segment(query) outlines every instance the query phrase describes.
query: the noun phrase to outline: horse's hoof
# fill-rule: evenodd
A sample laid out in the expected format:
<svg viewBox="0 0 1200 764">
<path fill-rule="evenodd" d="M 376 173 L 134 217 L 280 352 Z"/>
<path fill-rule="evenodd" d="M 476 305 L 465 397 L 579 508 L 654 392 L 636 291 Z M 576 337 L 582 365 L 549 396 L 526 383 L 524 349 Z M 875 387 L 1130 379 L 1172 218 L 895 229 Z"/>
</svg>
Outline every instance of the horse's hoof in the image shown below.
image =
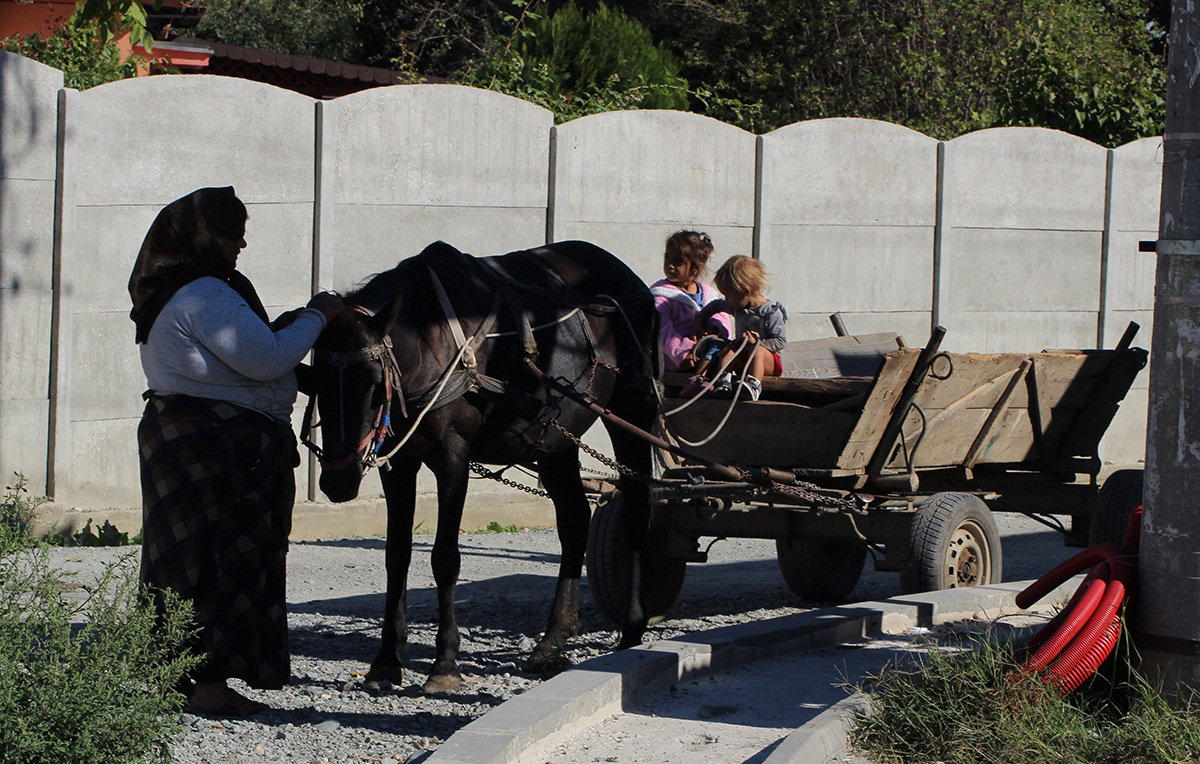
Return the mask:
<svg viewBox="0 0 1200 764">
<path fill-rule="evenodd" d="M 568 669 L 573 665 L 570 659 L 559 648 L 544 651 L 536 650 L 523 665 L 522 670 L 528 673 L 536 673 L 543 682 Z"/>
<path fill-rule="evenodd" d="M 453 692 L 457 692 L 461 685 L 461 676 L 457 674 L 453 675 L 431 675 L 423 685 L 422 690 L 426 693 Z"/>
<path fill-rule="evenodd" d="M 371 691 L 379 691 L 385 689 L 384 682 L 394 687 L 402 687 L 404 671 L 402 666 L 390 666 L 378 667 L 372 666 L 364 679 L 364 689 Z"/>
</svg>

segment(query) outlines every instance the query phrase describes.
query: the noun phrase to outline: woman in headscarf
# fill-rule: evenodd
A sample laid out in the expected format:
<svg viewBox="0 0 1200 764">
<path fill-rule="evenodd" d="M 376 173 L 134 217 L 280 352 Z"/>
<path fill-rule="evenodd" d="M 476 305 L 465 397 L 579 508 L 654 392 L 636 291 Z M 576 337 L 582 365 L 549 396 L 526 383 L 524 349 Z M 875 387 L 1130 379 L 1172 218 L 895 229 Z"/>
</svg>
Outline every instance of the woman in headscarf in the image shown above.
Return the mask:
<svg viewBox="0 0 1200 764">
<path fill-rule="evenodd" d="M 141 359 L 149 388 L 138 434 L 143 500 L 142 581 L 158 589 L 170 588 L 193 602 L 199 633 L 195 647 L 207 657 L 185 688 L 190 713 L 243 716 L 266 708 L 229 687 L 226 679 L 239 678 L 255 689 L 278 689 L 290 681 L 290 657 L 286 619 L 285 562 L 299 457 L 289 418 L 297 395 L 296 369 L 328 321 L 344 310 L 337 294 L 321 293 L 272 327 L 252 284 L 236 268 L 249 214 L 231 187 L 200 189 L 170 204 L 159 213 L 144 240 L 129 283 Z"/>
</svg>

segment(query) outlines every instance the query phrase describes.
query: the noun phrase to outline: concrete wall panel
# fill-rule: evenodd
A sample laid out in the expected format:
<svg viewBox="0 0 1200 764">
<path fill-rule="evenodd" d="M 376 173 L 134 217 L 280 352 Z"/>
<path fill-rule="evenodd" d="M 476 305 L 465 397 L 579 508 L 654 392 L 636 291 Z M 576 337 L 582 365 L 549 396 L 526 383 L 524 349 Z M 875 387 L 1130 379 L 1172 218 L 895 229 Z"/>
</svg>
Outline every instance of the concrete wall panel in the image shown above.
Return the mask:
<svg viewBox="0 0 1200 764">
<path fill-rule="evenodd" d="M 964 135 L 946 143 L 945 224 L 951 227 L 1039 229 L 1048 230 L 1103 230 L 1106 165 L 1106 153 L 1103 148 L 1084 139 L 1057 131 L 1039 128 L 994 128 Z"/>
<path fill-rule="evenodd" d="M 31 494 L 39 495 L 45 492 L 48 437 L 49 400 L 44 397 L 40 399 L 0 399 L 0 487 L 12 486 L 15 474 L 22 474 L 28 480 L 28 488 Z"/>
<path fill-rule="evenodd" d="M 545 238 L 545 210 L 506 208 L 341 205 L 336 210 L 335 239 L 338 250 L 331 287 L 346 291 L 373 274 L 391 269 L 400 261 L 416 255 L 433 242 L 443 240 L 462 251 L 479 256 L 493 255 L 542 245 Z"/>
<path fill-rule="evenodd" d="M 246 235 L 247 247 L 238 258 L 239 269 L 252 281 L 261 300 L 272 318 L 280 312 L 304 305 L 311 295 L 312 219 L 312 206 L 310 202 L 248 205 L 249 218 Z"/>
<path fill-rule="evenodd" d="M 669 228 L 681 221 L 693 221 L 686 226 L 711 232 L 714 227 L 749 227 L 753 225 L 756 148 L 756 136 L 735 127 L 691 113 L 652 110 L 611 112 L 584 117 L 558 126 L 556 150 L 555 225 L 569 226 L 575 223 L 605 223 L 616 228 L 638 223 Z M 654 238 L 664 241 L 671 231 Z M 555 230 L 556 239 L 568 238 Z"/>
<path fill-rule="evenodd" d="M 53 180 L 57 145 L 57 127 L 56 94 L 63 84 L 63 76 L 61 71 L 15 54 L 0 50 L 0 179 Z"/>
<path fill-rule="evenodd" d="M 339 115 L 337 150 L 337 203 L 347 205 L 408 205 L 546 208 L 548 133 L 553 121 L 552 113 L 533 104 L 495 92 L 467 87 L 439 85 L 413 85 L 372 89 L 337 99 Z"/>
<path fill-rule="evenodd" d="M 57 149 L 57 94 L 64 80 L 60 71 L 11 53 L 0 51 L 0 485 L 9 485 L 15 471 L 25 475 L 34 494 L 46 490 L 49 416 L 49 365 L 51 337 L 54 206 Z"/>
<path fill-rule="evenodd" d="M 137 419 L 122 418 L 71 422 L 71 460 L 74 477 L 70 501 L 73 506 L 94 507 L 141 507 L 139 464 L 137 454 Z"/>
<path fill-rule="evenodd" d="M 835 226 L 777 226 L 772 231 L 772 254 L 763 258 L 773 284 L 772 294 L 791 311 L 832 313 L 837 311 L 930 312 L 932 299 L 933 245 L 933 227 Z"/>
<path fill-rule="evenodd" d="M 1113 310 L 1145 310 L 1153 308 L 1156 258 L 1153 253 L 1138 252 L 1138 241 L 1157 239 L 1162 178 L 1161 163 L 1162 139 L 1154 138 L 1132 142 L 1114 150 L 1112 192 L 1112 228 L 1109 261 L 1110 275 L 1108 293 L 1108 309 Z M 1141 341 L 1149 343 L 1148 335 Z"/>
<path fill-rule="evenodd" d="M 936 197 L 937 141 L 909 128 L 873 120 L 839 118 L 809 121 L 780 128 L 763 137 L 766 150 L 770 152 L 771 175 L 766 182 L 770 189 L 770 220 L 775 224 L 931 226 L 935 223 Z"/>
<path fill-rule="evenodd" d="M 666 241 L 670 235 L 680 230 L 698 230 L 708 233 L 714 245 L 714 252 L 706 279 L 710 282 L 717 268 L 729 257 L 735 255 L 750 255 L 753 250 L 753 229 L 748 227 L 705 226 L 697 224 L 675 222 L 653 223 L 635 223 L 619 226 L 601 223 L 575 221 L 564 225 L 558 238 L 562 240 L 578 239 L 592 242 L 616 255 L 649 284 L 663 278 L 663 254 Z"/>
<path fill-rule="evenodd" d="M 956 316 L 956 320 L 946 323 L 947 334 L 940 348 L 948 352 L 1011 353 L 1035 352 L 1045 349 L 1086 349 L 1094 347 L 1096 332 L 1094 313 L 1051 312 L 1047 311 L 1018 312 L 964 311 Z"/>
<path fill-rule="evenodd" d="M 75 314 L 72 335 L 74 347 L 71 357 L 63 360 L 73 381 L 70 387 L 70 410 L 74 422 L 140 417 L 144 404 L 140 396 L 146 388 L 146 379 L 142 372 L 138 347 L 134 341 L 134 326 L 125 311 L 103 313 Z"/>
<path fill-rule="evenodd" d="M 947 233 L 943 258 L 944 290 L 942 295 L 943 307 L 952 310 L 1032 311 L 1096 311 L 1099 305 L 1101 232 L 1051 232 L 1020 230 L 958 229 Z"/>
<path fill-rule="evenodd" d="M 80 159 L 77 202 L 81 205 L 147 205 L 156 209 L 200 187 L 233 185 L 241 199 L 248 204 L 313 201 L 315 110 L 313 99 L 268 85 L 226 77 L 195 75 L 183 77 L 153 77 L 116 81 L 80 93 Z"/>
<path fill-rule="evenodd" d="M 1133 465 L 1144 464 L 1146 433 L 1148 410 L 1148 391 L 1144 385 L 1144 379 L 1149 376 L 1144 370 L 1138 380 L 1143 383 L 1138 389 L 1132 389 L 1121 404 L 1117 414 L 1101 442 L 1098 450 L 1101 459 L 1107 465 Z"/>
<path fill-rule="evenodd" d="M 0 289 L 0 401 L 21 400 L 47 402 L 47 382 L 51 353 L 49 338 L 51 331 L 51 308 L 49 290 Z"/>
</svg>

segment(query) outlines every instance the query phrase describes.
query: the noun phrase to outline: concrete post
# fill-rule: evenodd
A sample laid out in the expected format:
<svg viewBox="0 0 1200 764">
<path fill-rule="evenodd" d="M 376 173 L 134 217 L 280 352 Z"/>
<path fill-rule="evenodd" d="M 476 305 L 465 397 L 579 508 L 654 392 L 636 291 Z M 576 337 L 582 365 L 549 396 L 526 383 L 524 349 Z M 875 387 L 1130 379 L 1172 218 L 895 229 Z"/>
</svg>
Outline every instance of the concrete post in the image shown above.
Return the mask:
<svg viewBox="0 0 1200 764">
<path fill-rule="evenodd" d="M 1163 158 L 1163 175 L 1150 380 L 1143 528 L 1140 552 L 1139 590 L 1134 625 L 1135 640 L 1141 655 L 1143 673 L 1173 697 L 1186 688 L 1200 689 L 1200 610 L 1197 599 L 1200 587 L 1200 518 L 1195 510 L 1200 490 L 1200 411 L 1192 411 L 1200 405 L 1200 90 L 1194 85 L 1200 72 L 1200 27 L 1190 0 L 1173 0 Z"/>
</svg>

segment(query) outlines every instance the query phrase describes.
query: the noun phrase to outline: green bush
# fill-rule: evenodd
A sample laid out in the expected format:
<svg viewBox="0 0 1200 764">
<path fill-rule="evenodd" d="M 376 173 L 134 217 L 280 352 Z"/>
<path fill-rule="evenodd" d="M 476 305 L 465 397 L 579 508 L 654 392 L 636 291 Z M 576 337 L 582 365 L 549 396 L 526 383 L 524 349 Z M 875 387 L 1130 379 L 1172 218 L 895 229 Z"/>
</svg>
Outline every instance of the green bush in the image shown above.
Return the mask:
<svg viewBox="0 0 1200 764">
<path fill-rule="evenodd" d="M 177 709 L 185 700 L 175 689 L 186 672 L 201 660 L 181 648 L 192 629 L 192 607 L 167 591 L 163 617 L 157 617 L 149 595 L 139 586 L 131 554 L 108 568 L 95 587 L 79 587 L 60 570 L 49 567 L 48 546 L 32 541 L 28 535 L 0 523 L 0 720 L 0 764 L 68 761 L 118 763 L 171 760 L 167 741 L 181 728 Z M 84 597 L 73 600 L 68 591 L 84 591 Z"/>
<path fill-rule="evenodd" d="M 35 517 L 37 507 L 43 499 L 39 497 L 30 496 L 27 487 L 27 480 L 22 473 L 14 473 L 15 480 L 13 484 L 6 487 L 5 495 L 0 499 L 0 525 L 20 537 L 28 536 Z"/>
<path fill-rule="evenodd" d="M 95 20 L 83 20 L 77 12 L 68 23 L 43 40 L 38 34 L 19 35 L 0 40 L 1 48 L 63 71 L 65 87 L 82 90 L 113 81 L 137 76 L 137 64 L 145 60 L 133 55 L 122 61 L 116 42 L 110 38 L 102 39 L 101 25 Z"/>
</svg>

